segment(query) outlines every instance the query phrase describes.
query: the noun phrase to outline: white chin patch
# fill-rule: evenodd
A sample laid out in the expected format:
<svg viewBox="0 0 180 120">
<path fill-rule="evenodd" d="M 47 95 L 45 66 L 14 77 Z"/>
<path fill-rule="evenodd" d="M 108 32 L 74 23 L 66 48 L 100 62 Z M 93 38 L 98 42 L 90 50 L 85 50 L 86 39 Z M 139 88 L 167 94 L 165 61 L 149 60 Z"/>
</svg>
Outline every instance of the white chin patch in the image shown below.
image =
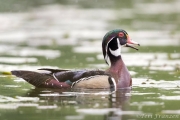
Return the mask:
<svg viewBox="0 0 180 120">
<path fill-rule="evenodd" d="M 109 48 L 110 53 L 115 56 L 116 56 L 116 57 L 121 55 L 121 49 L 120 44 L 118 38 L 117 39 L 117 45 L 119 47 L 115 50 L 111 50 L 111 48 Z"/>
<path fill-rule="evenodd" d="M 121 52 L 120 48 L 116 49 L 117 50 L 112 50 L 109 48 L 111 54 L 117 57 L 118 56 L 120 56 L 120 52 Z"/>
</svg>

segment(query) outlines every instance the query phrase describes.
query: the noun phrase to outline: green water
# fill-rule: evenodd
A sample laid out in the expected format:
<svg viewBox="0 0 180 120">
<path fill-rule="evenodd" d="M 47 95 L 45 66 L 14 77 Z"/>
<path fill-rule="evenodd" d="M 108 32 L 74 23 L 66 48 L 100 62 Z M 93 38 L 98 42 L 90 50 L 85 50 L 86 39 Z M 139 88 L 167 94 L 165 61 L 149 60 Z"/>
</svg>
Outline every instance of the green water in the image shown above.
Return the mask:
<svg viewBox="0 0 180 120">
<path fill-rule="evenodd" d="M 64 1 L 59 0 L 49 1 L 37 1 L 35 0 L 22 2 L 21 0 L 15 1 L 11 0 L 8 2 L 1 0 L 0 17 L 1 24 L 0 31 L 0 111 L 0 119 L 3 120 L 37 120 L 41 119 L 48 120 L 104 120 L 149 120 L 154 119 L 161 120 L 180 119 L 180 63 L 180 49 L 179 13 L 178 0 L 167 0 L 159 1 L 153 0 L 149 1 L 141 0 L 130 0 L 125 2 L 116 0 L 110 1 L 95 0 L 91 2 L 84 0 L 70 1 L 72 0 Z M 103 59 L 101 51 L 101 39 L 106 32 L 115 28 L 122 28 L 126 29 L 132 39 L 140 43 L 139 51 L 123 48 L 122 53 L 122 57 L 132 76 L 133 80 L 132 90 L 118 90 L 112 93 L 108 90 L 87 90 L 89 89 L 73 90 L 38 89 L 27 83 L 21 79 L 7 74 L 11 70 L 18 69 L 35 70 L 39 68 L 45 68 L 82 69 L 106 69 L 108 68 Z"/>
</svg>

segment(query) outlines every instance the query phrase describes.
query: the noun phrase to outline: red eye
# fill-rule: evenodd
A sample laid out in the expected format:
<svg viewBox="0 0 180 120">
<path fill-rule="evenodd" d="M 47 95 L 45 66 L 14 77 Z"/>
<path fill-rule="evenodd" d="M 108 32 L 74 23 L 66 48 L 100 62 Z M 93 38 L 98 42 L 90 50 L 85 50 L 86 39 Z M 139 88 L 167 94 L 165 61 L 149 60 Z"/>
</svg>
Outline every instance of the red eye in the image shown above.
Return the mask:
<svg viewBox="0 0 180 120">
<path fill-rule="evenodd" d="M 119 32 L 118 36 L 119 34 L 119 37 L 123 37 L 124 35 L 124 33 L 123 32 Z"/>
</svg>

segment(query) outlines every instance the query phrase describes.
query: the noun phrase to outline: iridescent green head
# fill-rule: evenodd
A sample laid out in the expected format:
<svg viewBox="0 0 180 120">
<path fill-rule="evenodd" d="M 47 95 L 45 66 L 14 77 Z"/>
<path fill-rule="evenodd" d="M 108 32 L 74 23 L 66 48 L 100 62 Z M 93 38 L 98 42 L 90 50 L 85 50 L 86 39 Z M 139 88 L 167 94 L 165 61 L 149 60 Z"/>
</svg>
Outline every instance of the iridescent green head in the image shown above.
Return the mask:
<svg viewBox="0 0 180 120">
<path fill-rule="evenodd" d="M 102 49 L 105 61 L 106 61 L 106 63 L 110 65 L 112 63 L 113 59 L 115 59 L 121 56 L 121 46 L 130 47 L 134 49 L 138 50 L 138 49 L 131 45 L 130 44 L 140 45 L 138 43 L 131 40 L 128 34 L 125 30 L 121 29 L 115 29 L 113 30 L 112 30 L 108 32 L 107 32 L 103 38 L 102 45 Z"/>
</svg>

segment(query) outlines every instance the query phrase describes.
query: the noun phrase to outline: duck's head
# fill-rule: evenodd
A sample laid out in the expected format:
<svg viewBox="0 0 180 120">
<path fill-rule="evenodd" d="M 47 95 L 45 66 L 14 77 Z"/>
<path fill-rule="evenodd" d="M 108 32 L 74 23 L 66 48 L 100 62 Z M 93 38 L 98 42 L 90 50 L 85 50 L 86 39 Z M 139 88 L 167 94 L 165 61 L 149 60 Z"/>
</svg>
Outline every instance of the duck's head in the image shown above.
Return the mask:
<svg viewBox="0 0 180 120">
<path fill-rule="evenodd" d="M 127 47 L 133 48 L 133 49 L 137 50 L 139 49 L 135 47 L 132 45 L 136 45 L 140 46 L 141 45 L 136 42 L 131 40 L 128 34 L 125 30 L 121 29 L 116 29 L 112 30 L 108 32 L 107 32 L 103 38 L 102 45 L 102 49 L 105 61 L 106 61 L 106 63 L 110 65 L 114 59 L 115 60 L 121 58 L 121 48 L 122 46 Z"/>
</svg>

